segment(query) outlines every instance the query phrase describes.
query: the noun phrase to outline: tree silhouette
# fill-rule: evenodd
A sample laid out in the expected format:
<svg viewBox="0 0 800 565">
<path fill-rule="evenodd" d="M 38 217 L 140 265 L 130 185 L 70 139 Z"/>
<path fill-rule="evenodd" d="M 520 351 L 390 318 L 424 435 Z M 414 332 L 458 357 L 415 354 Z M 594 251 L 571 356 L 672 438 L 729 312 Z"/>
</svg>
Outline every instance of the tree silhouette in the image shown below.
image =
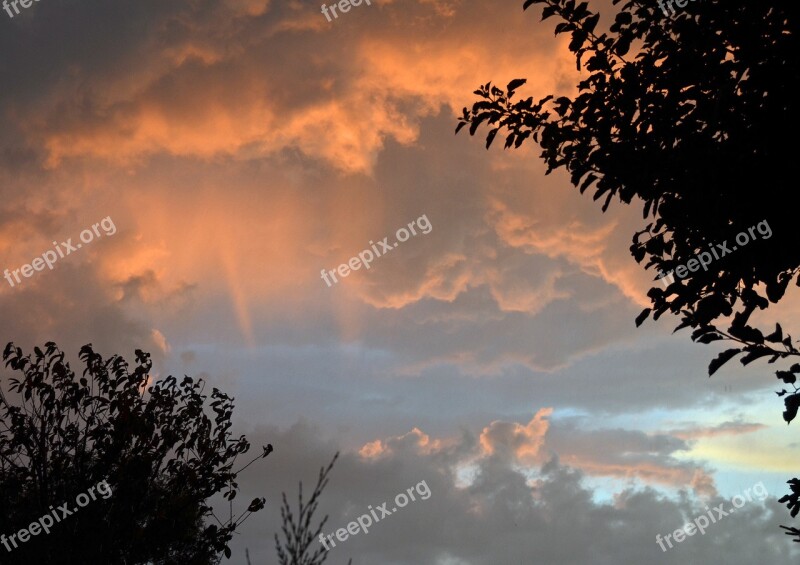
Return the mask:
<svg viewBox="0 0 800 565">
<path fill-rule="evenodd" d="M 313 516 L 317 509 L 322 492 L 329 481 L 328 476 L 339 456 L 337 451 L 327 468 L 321 467 L 317 483 L 308 501 L 304 504 L 302 482 L 299 483 L 297 517 L 295 518 L 287 499 L 285 491 L 282 495 L 281 513 L 283 540 L 275 533 L 275 544 L 279 565 L 322 565 L 327 558 L 329 551 L 320 545 L 313 549 L 328 518 L 327 514 L 314 530 L 312 523 Z M 247 565 L 251 565 L 248 550 L 247 553 Z M 347 565 L 353 564 L 351 558 Z"/>
<path fill-rule="evenodd" d="M 800 356 L 796 343 L 779 325 L 763 331 L 749 324 L 751 314 L 779 301 L 800 269 L 800 248 L 796 243 L 796 208 L 785 203 L 792 176 L 793 149 L 789 139 L 797 134 L 798 24 L 798 3 L 785 0 L 761 3 L 744 0 L 706 0 L 692 4 L 667 17 L 655 1 L 625 1 L 606 32 L 598 29 L 600 15 L 573 0 L 525 0 L 522 9 L 541 4 L 543 20 L 557 15 L 556 35 L 570 33 L 569 48 L 586 77 L 577 84 L 577 95 L 513 100 L 525 79 L 512 80 L 503 91 L 489 82 L 474 91 L 481 99 L 464 111 L 455 132 L 468 125 L 472 136 L 482 124 L 488 125 L 487 149 L 501 130 L 506 134 L 505 147 L 518 147 L 530 137 L 540 145 L 548 173 L 563 168 L 581 193 L 593 186 L 595 200 L 603 198 L 603 213 L 615 198 L 627 205 L 640 200 L 647 225 L 634 234 L 630 250 L 636 261 L 663 273 L 677 272 L 663 286 L 660 280 L 647 292 L 652 304 L 635 319 L 638 327 L 651 313 L 655 320 L 668 311 L 681 317 L 677 329 L 690 327 L 695 342 L 729 341 L 734 345 L 717 356 L 709 365 L 709 376 L 738 354 L 744 366 L 759 358 L 773 362 Z M 800 363 L 776 372 L 777 378 L 794 389 L 777 392 L 784 400 L 784 420 L 791 423 L 800 408 L 800 393 L 795 385 Z M 763 224 L 770 237 L 756 238 L 755 227 Z M 744 232 L 748 243 L 735 238 Z"/>
<path fill-rule="evenodd" d="M 214 388 L 207 406 L 204 381 L 186 377 L 179 383 L 172 375 L 151 385 L 149 354 L 136 349 L 136 367 L 130 372 L 126 361 L 117 355 L 105 360 L 88 345 L 80 349 L 80 360 L 86 365 L 81 377 L 74 373 L 55 344 L 48 341 L 44 352 L 36 346 L 32 357 L 10 342 L 2 353 L 6 366 L 22 375 L 10 380 L 10 393 L 0 392 L 0 528 L 8 547 L 0 547 L 0 562 L 7 564 L 85 564 L 89 563 L 140 564 L 210 564 L 219 562 L 222 554 L 230 556 L 229 541 L 239 525 L 252 513 L 264 508 L 264 498 L 254 499 L 243 514 L 229 517 L 222 522 L 212 511 L 208 500 L 220 492 L 231 502 L 238 493 L 236 459 L 251 447 L 244 436 L 233 438 L 230 430 L 234 399 Z M 62 505 L 74 512 L 24 542 L 18 535 L 16 547 L 7 539 Z M 76 508 L 75 499 L 103 481 L 112 494 Z M 271 445 L 244 467 L 273 451 Z"/>
<path fill-rule="evenodd" d="M 323 489 L 328 483 L 328 476 L 339 455 L 337 451 L 327 468 L 321 468 L 319 474 L 317 483 L 308 502 L 304 504 L 302 482 L 299 483 L 298 498 L 298 513 L 296 521 L 286 497 L 286 492 L 282 493 L 282 503 L 281 510 L 283 541 L 275 533 L 275 545 L 279 560 L 279 565 L 321 565 L 327 557 L 328 551 L 320 545 L 312 552 L 312 546 L 318 543 L 317 539 L 328 519 L 327 514 L 316 529 L 312 530 L 311 521 L 319 503 L 319 497 Z"/>
</svg>

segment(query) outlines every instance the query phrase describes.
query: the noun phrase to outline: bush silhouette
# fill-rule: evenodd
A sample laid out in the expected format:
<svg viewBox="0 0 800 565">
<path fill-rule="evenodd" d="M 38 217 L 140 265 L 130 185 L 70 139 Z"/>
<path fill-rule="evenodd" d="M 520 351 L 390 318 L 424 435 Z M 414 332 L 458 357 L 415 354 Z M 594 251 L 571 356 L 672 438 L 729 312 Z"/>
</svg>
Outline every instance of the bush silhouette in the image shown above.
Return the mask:
<svg viewBox="0 0 800 565">
<path fill-rule="evenodd" d="M 230 430 L 233 399 L 217 389 L 205 396 L 203 381 L 185 377 L 180 383 L 172 375 L 151 385 L 149 354 L 136 350 L 136 366 L 131 372 L 127 362 L 117 355 L 105 360 L 87 344 L 79 352 L 85 368 L 78 377 L 54 343 L 48 342 L 44 351 L 36 347 L 33 355 L 24 356 L 22 350 L 9 342 L 3 353 L 5 364 L 20 375 L 9 379 L 10 392 L 0 392 L 0 532 L 8 538 L 66 502 L 73 509 L 77 496 L 105 480 L 113 493 L 107 498 L 98 498 L 56 523 L 48 534 L 43 532 L 10 550 L 0 546 L 0 562 L 11 565 L 20 564 L 205 564 L 218 563 L 222 554 L 230 557 L 229 541 L 242 520 L 264 507 L 264 498 L 253 500 L 242 515 L 219 521 L 208 504 L 211 497 L 219 493 L 232 502 L 238 491 L 234 463 L 250 446 L 244 436 L 233 438 Z M 273 450 L 270 444 L 253 461 L 266 456 Z"/>
</svg>

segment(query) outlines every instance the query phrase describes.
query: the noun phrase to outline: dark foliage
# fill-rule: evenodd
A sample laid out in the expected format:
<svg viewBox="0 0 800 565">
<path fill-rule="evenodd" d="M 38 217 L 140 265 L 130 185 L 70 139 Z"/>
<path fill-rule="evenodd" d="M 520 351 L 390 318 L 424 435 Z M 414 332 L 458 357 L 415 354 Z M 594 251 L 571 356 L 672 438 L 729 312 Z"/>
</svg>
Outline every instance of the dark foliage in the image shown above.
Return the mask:
<svg viewBox="0 0 800 565">
<path fill-rule="evenodd" d="M 779 501 L 781 503 L 785 503 L 790 510 L 790 514 L 794 519 L 800 511 L 800 480 L 796 478 L 786 482 L 788 482 L 791 486 L 792 493 L 783 496 Z M 781 526 L 783 529 L 787 530 L 786 534 L 796 536 L 795 542 L 800 542 L 800 529 Z"/>
<path fill-rule="evenodd" d="M 619 8 L 606 32 L 597 27 L 601 16 L 574 0 L 525 0 L 523 7 L 542 6 L 542 19 L 558 16 L 555 34 L 569 34 L 578 69 L 586 72 L 575 96 L 514 99 L 515 91 L 525 84 L 525 79 L 512 80 L 503 90 L 489 83 L 474 91 L 481 99 L 463 113 L 455 132 L 468 125 L 472 136 L 482 124 L 488 125 L 487 149 L 503 129 L 506 147 L 518 147 L 529 138 L 540 145 L 549 173 L 562 167 L 581 194 L 591 187 L 604 212 L 615 198 L 626 204 L 641 202 L 646 225 L 634 235 L 630 251 L 637 261 L 666 274 L 717 244 L 734 241 L 735 236 L 766 220 L 773 233 L 769 239 L 756 238 L 682 279 L 676 277 L 665 289 L 658 281 L 648 293 L 652 304 L 636 320 L 637 326 L 652 314 L 655 320 L 668 311 L 681 317 L 679 328 L 693 327 L 692 340 L 703 343 L 725 340 L 736 344 L 711 361 L 709 375 L 737 355 L 744 366 L 759 358 L 773 362 L 800 355 L 795 343 L 777 324 L 774 331 L 762 331 L 748 324 L 752 313 L 780 301 L 792 280 L 800 287 L 800 248 L 797 243 L 797 211 L 790 196 L 793 184 L 794 138 L 798 131 L 798 104 L 795 89 L 800 73 L 797 38 L 799 5 L 793 1 L 707 0 L 689 5 L 666 18 L 655 1 L 613 1 Z M 800 408 L 800 394 L 794 384 L 800 367 L 797 363 L 787 371 L 777 371 L 776 377 L 794 388 L 778 392 L 785 404 L 784 419 L 791 423 Z"/>
<path fill-rule="evenodd" d="M 106 499 L 98 498 L 56 525 L 9 552 L 0 546 L 2 564 L 188 564 L 218 564 L 221 554 L 230 555 L 228 543 L 241 521 L 264 506 L 264 499 L 254 499 L 243 515 L 220 521 L 212 512 L 208 499 L 221 492 L 231 502 L 238 493 L 236 459 L 251 447 L 244 436 L 233 438 L 230 430 L 234 399 L 214 388 L 208 404 L 204 381 L 186 377 L 179 383 L 172 375 L 150 386 L 151 362 L 147 353 L 136 350 L 136 366 L 131 372 L 127 362 L 117 355 L 105 360 L 87 344 L 79 354 L 85 368 L 80 376 L 76 375 L 54 343 L 48 342 L 44 351 L 37 347 L 27 356 L 10 342 L 4 350 L 5 365 L 21 375 L 10 379 L 10 392 L 0 394 L 0 534 L 12 535 L 65 502 L 73 509 L 77 495 L 105 480 L 113 493 Z M 273 450 L 270 444 L 254 460 L 268 455 Z"/>
</svg>

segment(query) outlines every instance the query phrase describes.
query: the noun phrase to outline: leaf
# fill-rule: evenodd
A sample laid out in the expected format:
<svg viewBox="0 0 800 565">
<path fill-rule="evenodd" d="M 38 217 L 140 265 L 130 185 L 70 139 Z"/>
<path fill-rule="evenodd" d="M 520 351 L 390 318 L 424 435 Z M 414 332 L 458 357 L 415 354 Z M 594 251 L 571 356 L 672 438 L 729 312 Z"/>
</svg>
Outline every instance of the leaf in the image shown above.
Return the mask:
<svg viewBox="0 0 800 565">
<path fill-rule="evenodd" d="M 782 329 L 780 324 L 776 323 L 776 328 L 774 332 L 764 337 L 764 340 L 774 343 L 778 343 L 782 341 L 783 337 Z"/>
<path fill-rule="evenodd" d="M 632 20 L 632 16 L 630 12 L 623 11 L 616 14 L 615 20 L 617 24 L 630 24 Z"/>
<path fill-rule="evenodd" d="M 574 25 L 570 22 L 563 22 L 558 24 L 557 24 L 554 31 L 555 35 L 574 29 Z"/>
<path fill-rule="evenodd" d="M 589 33 L 593 32 L 600 18 L 600 14 L 599 13 L 589 17 L 584 21 L 583 26 Z"/>
<path fill-rule="evenodd" d="M 779 527 L 780 527 L 786 530 L 785 534 L 790 536 L 795 535 L 793 536 L 798 536 L 797 539 L 791 540 L 795 542 L 800 542 L 800 529 L 787 527 L 789 526 L 780 525 Z"/>
<path fill-rule="evenodd" d="M 757 347 L 753 348 L 744 348 L 747 353 L 740 361 L 744 367 L 751 362 L 762 357 L 766 356 L 771 354 L 772 352 L 769 348 L 765 347 Z"/>
<path fill-rule="evenodd" d="M 541 20 L 542 21 L 556 14 L 557 7 L 553 5 L 549 5 L 544 7 Z M 526 10 L 529 6 L 538 0 L 526 0 L 522 10 Z"/>
<path fill-rule="evenodd" d="M 487 133 L 486 145 L 487 150 L 491 145 L 493 141 L 499 130 L 499 128 L 495 128 L 495 129 L 490 130 L 488 134 Z"/>
<path fill-rule="evenodd" d="M 625 55 L 629 50 L 631 43 L 631 36 L 625 36 L 618 39 L 614 45 L 614 50 L 617 55 L 621 57 Z"/>
<path fill-rule="evenodd" d="M 696 340 L 698 343 L 707 344 L 711 343 L 715 341 L 722 340 L 725 338 L 719 334 L 711 332 L 713 333 L 708 333 L 703 335 Z"/>
<path fill-rule="evenodd" d="M 649 316 L 652 311 L 652 309 L 650 308 L 646 308 L 639 314 L 635 320 L 635 324 L 638 328 Z"/>
<path fill-rule="evenodd" d="M 515 79 L 509 82 L 507 86 L 507 89 L 509 93 L 509 95 L 518 88 L 527 82 L 527 79 L 522 78 L 524 79 Z"/>
<path fill-rule="evenodd" d="M 790 281 L 790 276 L 781 276 L 777 280 L 769 281 L 766 286 L 766 291 L 767 297 L 771 302 L 776 303 L 782 298 Z"/>
<path fill-rule="evenodd" d="M 762 333 L 759 330 L 748 325 L 740 326 L 732 325 L 728 331 L 733 337 L 740 339 L 746 342 L 757 344 L 762 344 L 764 340 Z"/>
<path fill-rule="evenodd" d="M 800 394 L 795 393 L 789 396 L 784 399 L 786 409 L 783 414 L 784 420 L 789 423 L 796 417 L 797 413 L 800 408 Z"/>
<path fill-rule="evenodd" d="M 579 51 L 582 47 L 588 36 L 587 32 L 580 29 L 573 31 L 573 32 L 570 44 L 568 45 L 568 49 L 573 52 Z"/>
<path fill-rule="evenodd" d="M 709 377 L 713 375 L 719 368 L 731 359 L 736 355 L 742 351 L 734 348 L 721 352 L 709 365 Z"/>
<path fill-rule="evenodd" d="M 590 173 L 583 182 L 580 188 L 580 192 L 581 194 L 592 184 L 590 183 L 594 182 L 597 178 L 596 174 Z"/>
</svg>

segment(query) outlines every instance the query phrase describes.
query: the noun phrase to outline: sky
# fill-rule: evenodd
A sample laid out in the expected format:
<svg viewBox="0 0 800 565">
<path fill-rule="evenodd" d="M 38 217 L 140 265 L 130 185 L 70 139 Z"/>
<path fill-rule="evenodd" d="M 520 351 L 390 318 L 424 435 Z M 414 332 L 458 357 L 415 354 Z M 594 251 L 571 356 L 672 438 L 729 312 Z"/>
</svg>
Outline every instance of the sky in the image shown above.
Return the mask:
<svg viewBox="0 0 800 565">
<path fill-rule="evenodd" d="M 579 78 L 564 35 L 556 38 L 536 7 L 523 12 L 521 0 L 372 0 L 328 20 L 316 2 L 276 0 L 39 0 L 12 17 L 0 10 L 0 261 L 9 274 L 0 284 L 1 339 L 29 350 L 52 339 L 73 358 L 87 342 L 106 357 L 150 351 L 156 380 L 172 375 L 200 377 L 235 397 L 234 429 L 256 447 L 271 443 L 276 451 L 240 476 L 241 501 L 264 495 L 267 508 L 249 518 L 233 541 L 231 564 L 276 564 L 273 533 L 280 529 L 280 492 L 294 499 L 300 480 L 308 492 L 322 468 L 340 451 L 319 509 L 328 535 L 407 491 L 429 492 L 333 547 L 325 563 L 466 565 L 670 563 L 794 563 L 800 554 L 778 526 L 792 521 L 778 500 L 799 467 L 797 434 L 783 422 L 775 377 L 765 365 L 727 366 L 709 379 L 707 365 L 722 347 L 694 344 L 669 316 L 634 327 L 654 278 L 629 255 L 631 236 L 644 225 L 641 205 L 612 204 L 606 214 L 558 173 L 547 176 L 536 146 L 486 150 L 483 137 L 453 133 L 462 108 L 475 102 L 479 85 L 528 78 L 518 96 L 571 95 Z M 664 552 L 656 540 L 753 487 L 764 494 Z M 780 322 L 799 319 L 800 301 L 794 288 L 780 304 Z M 53 265 L 17 271 L 42 255 Z M 593 2 L 606 14 L 611 2 Z"/>
</svg>

